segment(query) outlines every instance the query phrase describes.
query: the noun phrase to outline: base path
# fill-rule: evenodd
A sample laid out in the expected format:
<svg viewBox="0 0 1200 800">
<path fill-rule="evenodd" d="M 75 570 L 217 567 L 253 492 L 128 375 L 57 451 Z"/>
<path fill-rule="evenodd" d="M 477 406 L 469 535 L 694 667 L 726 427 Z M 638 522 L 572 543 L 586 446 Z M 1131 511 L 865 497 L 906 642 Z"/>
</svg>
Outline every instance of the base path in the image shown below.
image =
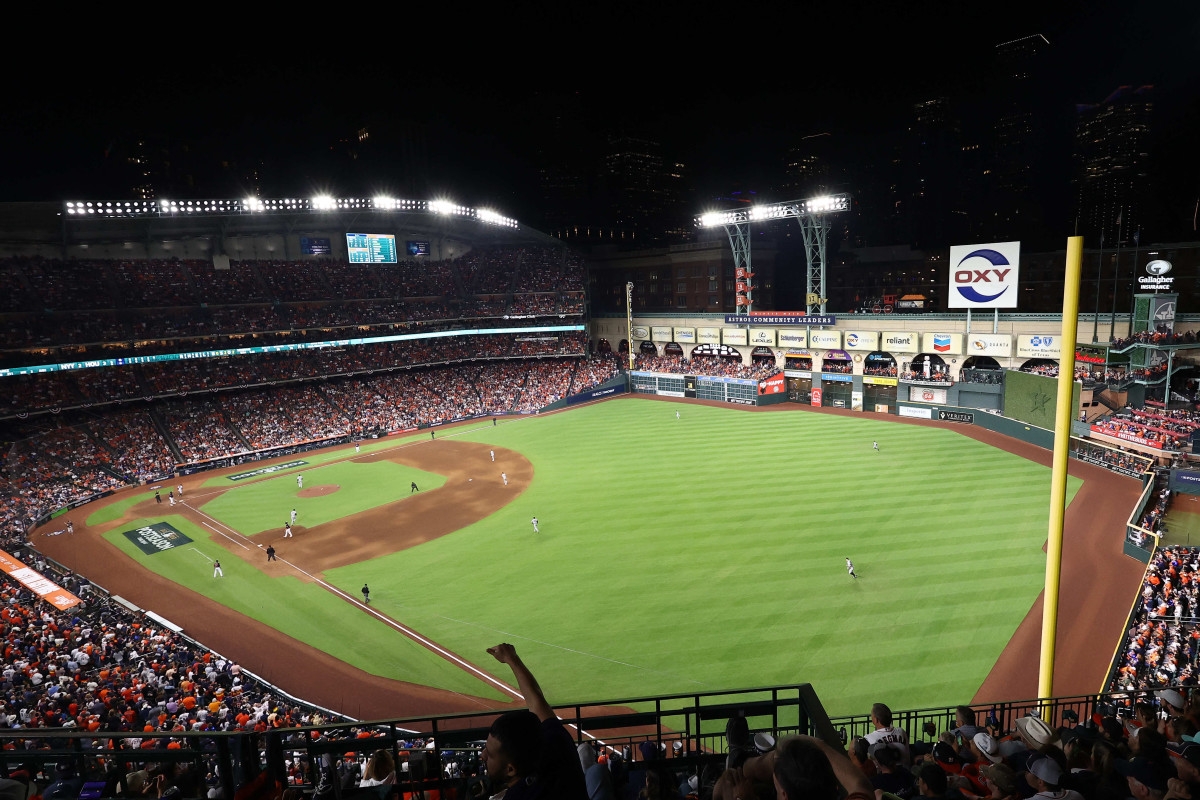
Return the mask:
<svg viewBox="0 0 1200 800">
<path fill-rule="evenodd" d="M 443 486 L 310 529 L 297 524 L 292 538 L 284 539 L 280 530 L 247 538 L 213 522 L 203 511 L 204 503 L 233 488 L 202 487 L 212 478 L 245 470 L 244 466 L 183 477 L 185 503 L 169 509 L 151 497 L 129 508 L 119 520 L 90 528 L 83 523 L 88 515 L 135 492 L 147 492 L 143 486 L 124 490 L 72 513 L 76 533 L 71 536 L 30 536 L 33 543 L 47 555 L 144 609 L 152 610 L 182 627 L 187 634 L 297 697 L 359 719 L 377 719 L 492 710 L 504 703 L 371 675 L 152 572 L 101 538 L 104 531 L 122 529 L 129 520 L 178 513 L 201 525 L 215 526 L 223 535 L 212 535 L 213 544 L 224 548 L 220 558 L 240 558 L 271 575 L 297 575 L 286 562 L 266 562 L 259 546 L 287 547 L 287 560 L 317 578 L 327 569 L 380 557 L 450 533 L 495 512 L 520 494 L 533 478 L 533 464 L 514 451 L 450 439 L 452 428 L 439 428 L 442 438 L 404 443 L 385 451 L 356 455 L 348 448 L 346 460 L 365 462 L 389 460 L 446 477 Z M 488 452 L 494 449 L 509 478 L 506 488 Z M 458 655 L 477 665 L 489 665 L 487 653 Z M 314 486 L 302 491 L 325 494 L 337 490 L 332 486 Z M 290 456 L 263 462 L 262 467 L 295 459 Z"/>
</svg>

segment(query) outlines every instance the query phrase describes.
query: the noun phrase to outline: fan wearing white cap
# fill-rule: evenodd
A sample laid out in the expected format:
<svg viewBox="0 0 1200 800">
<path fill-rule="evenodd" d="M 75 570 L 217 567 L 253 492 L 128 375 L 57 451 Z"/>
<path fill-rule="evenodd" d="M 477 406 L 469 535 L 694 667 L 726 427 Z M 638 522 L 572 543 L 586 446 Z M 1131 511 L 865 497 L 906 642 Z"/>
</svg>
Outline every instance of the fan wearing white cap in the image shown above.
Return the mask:
<svg viewBox="0 0 1200 800">
<path fill-rule="evenodd" d="M 1181 693 L 1173 689 L 1165 689 L 1154 692 L 1160 701 L 1160 705 L 1165 712 L 1170 716 L 1183 716 L 1186 705 L 1186 702 Z"/>
<path fill-rule="evenodd" d="M 970 780 L 980 795 L 990 795 L 990 789 L 985 786 L 981 770 L 985 767 L 1003 762 L 999 745 L 991 735 L 985 732 L 978 733 L 969 740 L 969 748 L 974 757 L 974 762 L 963 766 L 961 774 Z"/>
<path fill-rule="evenodd" d="M 1047 756 L 1035 756 L 1028 761 L 1026 781 L 1036 792 L 1033 796 L 1034 800 L 1083 800 L 1083 796 L 1074 790 L 1062 788 L 1060 784 L 1062 777 L 1062 770 L 1056 761 Z"/>
</svg>

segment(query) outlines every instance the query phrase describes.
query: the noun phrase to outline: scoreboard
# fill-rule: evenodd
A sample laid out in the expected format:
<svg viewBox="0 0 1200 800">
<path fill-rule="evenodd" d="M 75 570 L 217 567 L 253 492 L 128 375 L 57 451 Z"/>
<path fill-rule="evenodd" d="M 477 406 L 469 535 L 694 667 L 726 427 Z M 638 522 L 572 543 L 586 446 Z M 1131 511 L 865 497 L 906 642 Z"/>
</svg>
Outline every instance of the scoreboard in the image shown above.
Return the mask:
<svg viewBox="0 0 1200 800">
<path fill-rule="evenodd" d="M 347 233 L 346 237 L 349 263 L 398 263 L 396 244 L 396 239 L 395 235 L 381 234 Z"/>
</svg>

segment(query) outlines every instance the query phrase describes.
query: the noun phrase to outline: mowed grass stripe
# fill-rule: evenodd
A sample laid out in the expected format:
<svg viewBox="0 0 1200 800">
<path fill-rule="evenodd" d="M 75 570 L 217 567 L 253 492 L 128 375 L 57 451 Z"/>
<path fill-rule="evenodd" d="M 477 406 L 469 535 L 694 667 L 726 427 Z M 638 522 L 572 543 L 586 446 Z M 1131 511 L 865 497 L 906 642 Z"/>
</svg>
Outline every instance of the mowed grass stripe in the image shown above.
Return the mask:
<svg viewBox="0 0 1200 800">
<path fill-rule="evenodd" d="M 460 437 L 522 452 L 535 466 L 534 482 L 518 499 L 486 520 L 402 554 L 333 571 L 330 578 L 348 590 L 370 580 L 376 605 L 460 653 L 476 653 L 502 639 L 516 642 L 557 700 L 591 700 L 710 688 L 729 688 L 812 681 L 834 713 L 860 711 L 879 698 L 909 706 L 964 700 L 974 693 L 1041 589 L 1050 470 L 947 430 L 801 412 L 754 414 L 735 409 L 625 399 L 467 433 Z M 936 660 L 937 680 L 901 677 Z M 844 556 L 853 558 L 862 578 L 855 583 L 845 572 Z M 528 520 L 537 515 L 544 533 L 534 535 Z M 1003 576 L 993 590 L 989 574 Z"/>
</svg>

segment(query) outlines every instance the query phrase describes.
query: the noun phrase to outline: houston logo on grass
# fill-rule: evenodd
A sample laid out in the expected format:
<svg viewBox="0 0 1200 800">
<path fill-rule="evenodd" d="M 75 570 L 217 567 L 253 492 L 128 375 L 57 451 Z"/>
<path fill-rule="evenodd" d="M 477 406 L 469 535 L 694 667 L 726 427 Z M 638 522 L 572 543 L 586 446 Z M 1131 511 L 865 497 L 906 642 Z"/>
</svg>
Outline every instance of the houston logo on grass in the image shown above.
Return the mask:
<svg viewBox="0 0 1200 800">
<path fill-rule="evenodd" d="M 952 246 L 950 253 L 950 287 L 948 308 L 1016 308 L 1018 298 L 1017 284 L 1020 242 L 1004 242 L 980 245 L 962 246 Z"/>
</svg>

